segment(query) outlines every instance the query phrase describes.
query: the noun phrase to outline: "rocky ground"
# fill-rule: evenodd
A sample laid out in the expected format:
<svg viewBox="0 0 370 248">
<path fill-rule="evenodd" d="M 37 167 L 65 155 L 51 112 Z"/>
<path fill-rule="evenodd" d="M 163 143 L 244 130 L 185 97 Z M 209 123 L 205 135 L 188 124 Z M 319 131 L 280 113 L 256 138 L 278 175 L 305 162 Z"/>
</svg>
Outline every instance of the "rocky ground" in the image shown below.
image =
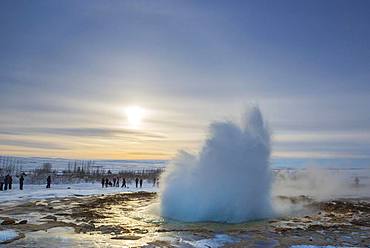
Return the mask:
<svg viewBox="0 0 370 248">
<path fill-rule="evenodd" d="M 305 210 L 299 214 L 268 220 L 238 224 L 199 223 L 193 224 L 165 221 L 153 213 L 152 208 L 157 200 L 157 193 L 138 192 L 85 197 L 79 196 L 46 200 L 38 200 L 12 205 L 0 206 L 0 230 L 15 230 L 19 235 L 2 243 L 6 247 L 50 247 L 52 241 L 53 246 L 74 247 L 78 246 L 87 247 L 221 247 L 288 247 L 301 244 L 314 245 L 329 245 L 363 247 L 370 247 L 370 199 L 340 199 L 333 201 L 317 202 L 305 196 L 295 197 L 280 197 L 280 200 L 293 205 L 300 205 Z"/>
</svg>

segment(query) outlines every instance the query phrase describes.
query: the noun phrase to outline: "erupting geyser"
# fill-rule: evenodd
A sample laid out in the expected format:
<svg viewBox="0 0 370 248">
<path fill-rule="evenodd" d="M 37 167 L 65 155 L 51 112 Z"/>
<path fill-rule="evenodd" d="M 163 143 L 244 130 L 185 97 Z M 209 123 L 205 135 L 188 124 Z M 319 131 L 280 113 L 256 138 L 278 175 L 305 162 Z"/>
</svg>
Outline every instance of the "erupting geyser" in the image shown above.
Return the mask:
<svg viewBox="0 0 370 248">
<path fill-rule="evenodd" d="M 270 152 L 270 135 L 268 127 L 264 122 L 259 107 L 254 107 L 246 114 L 242 127 L 230 122 L 218 122 L 211 124 L 209 137 L 206 141 L 198 157 L 189 154 L 185 152 L 180 152 L 163 175 L 161 179 L 161 213 L 163 217 L 184 221 L 210 221 L 236 223 L 254 219 L 268 218 L 272 212 L 270 199 L 271 179 L 271 173 L 269 164 Z"/>
</svg>

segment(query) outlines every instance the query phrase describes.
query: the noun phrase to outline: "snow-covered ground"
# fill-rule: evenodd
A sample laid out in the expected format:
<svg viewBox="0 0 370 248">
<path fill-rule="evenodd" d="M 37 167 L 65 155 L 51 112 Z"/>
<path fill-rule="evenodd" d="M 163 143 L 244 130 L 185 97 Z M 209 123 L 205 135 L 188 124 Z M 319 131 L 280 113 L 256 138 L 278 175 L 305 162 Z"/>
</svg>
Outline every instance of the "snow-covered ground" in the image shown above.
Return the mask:
<svg viewBox="0 0 370 248">
<path fill-rule="evenodd" d="M 157 187 L 153 187 L 152 183 L 143 182 L 143 188 L 136 188 L 134 184 L 129 184 L 128 188 L 114 187 L 102 188 L 100 183 L 95 183 L 66 184 L 60 184 L 52 185 L 50 189 L 46 189 L 45 185 L 24 185 L 24 190 L 20 190 L 17 184 L 13 185 L 13 189 L 5 191 L 0 191 L 0 203 L 11 203 L 15 201 L 26 201 L 40 199 L 45 199 L 62 197 L 75 196 L 82 196 L 95 195 L 116 193 L 125 192 L 135 192 L 140 191 L 155 192 L 159 191 Z"/>
</svg>

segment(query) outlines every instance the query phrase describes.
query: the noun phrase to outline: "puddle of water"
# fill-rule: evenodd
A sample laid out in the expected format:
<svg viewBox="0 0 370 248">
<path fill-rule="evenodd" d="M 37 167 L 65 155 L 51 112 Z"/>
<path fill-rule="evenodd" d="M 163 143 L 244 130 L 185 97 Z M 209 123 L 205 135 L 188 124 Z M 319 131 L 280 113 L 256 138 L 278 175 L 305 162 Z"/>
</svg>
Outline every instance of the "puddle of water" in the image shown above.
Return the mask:
<svg viewBox="0 0 370 248">
<path fill-rule="evenodd" d="M 40 231 L 27 233 L 25 238 L 12 243 L 7 247 L 38 247 L 42 248 L 59 247 L 124 247 L 129 247 L 135 245 L 135 241 L 131 242 L 124 242 L 120 240 L 111 240 L 109 235 L 87 234 L 76 234 L 73 228 L 69 227 L 55 227 L 57 228 L 52 228 L 45 231 Z"/>
<path fill-rule="evenodd" d="M 1 230 L 0 233 L 0 243 L 2 243 L 10 241 L 14 239 L 19 236 L 19 233 L 14 230 L 10 229 L 5 229 L 7 230 Z"/>
<path fill-rule="evenodd" d="M 182 241 L 184 242 L 182 243 L 189 244 L 193 247 L 198 248 L 209 247 L 216 248 L 221 247 L 226 244 L 234 243 L 240 240 L 240 239 L 235 237 L 224 234 L 217 234 L 212 238 L 206 239 L 202 239 L 195 241 Z"/>
</svg>

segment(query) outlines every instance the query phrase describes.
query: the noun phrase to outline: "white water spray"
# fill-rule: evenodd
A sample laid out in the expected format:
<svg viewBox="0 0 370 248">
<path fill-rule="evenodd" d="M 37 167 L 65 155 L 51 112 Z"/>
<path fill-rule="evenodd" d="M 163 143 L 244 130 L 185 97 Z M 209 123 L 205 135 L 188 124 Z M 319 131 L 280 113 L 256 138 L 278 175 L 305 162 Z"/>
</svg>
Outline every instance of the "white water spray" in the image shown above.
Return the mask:
<svg viewBox="0 0 370 248">
<path fill-rule="evenodd" d="M 242 128 L 231 122 L 218 122 L 211 124 L 209 137 L 206 141 L 198 157 L 192 155 L 185 152 L 180 152 L 163 175 L 161 179 L 161 213 L 163 217 L 184 221 L 210 221 L 234 223 L 269 217 L 272 213 L 270 198 L 271 184 L 271 173 L 269 164 L 270 152 L 270 134 L 258 107 L 254 107 L 245 116 Z"/>
</svg>

